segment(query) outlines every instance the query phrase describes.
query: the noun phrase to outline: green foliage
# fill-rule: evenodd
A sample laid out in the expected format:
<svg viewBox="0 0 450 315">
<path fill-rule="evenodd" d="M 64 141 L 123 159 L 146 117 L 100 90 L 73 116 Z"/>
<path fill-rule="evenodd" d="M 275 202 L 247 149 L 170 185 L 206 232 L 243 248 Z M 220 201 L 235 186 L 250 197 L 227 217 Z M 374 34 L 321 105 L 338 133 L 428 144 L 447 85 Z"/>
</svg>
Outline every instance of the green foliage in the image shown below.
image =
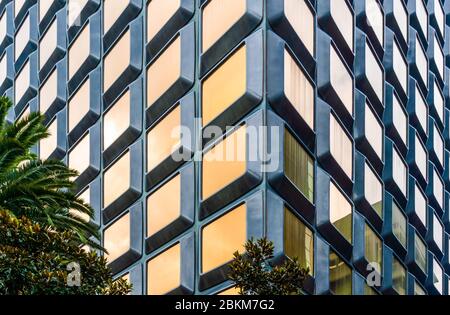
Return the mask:
<svg viewBox="0 0 450 315">
<path fill-rule="evenodd" d="M 92 236 L 99 237 L 98 228 L 94 225 L 85 221 L 69 209 L 72 209 L 93 217 L 93 209 L 87 204 L 73 194 L 74 183 L 73 178 L 78 175 L 76 171 L 69 169 L 63 162 L 54 160 L 41 161 L 36 155 L 31 152 L 31 148 L 50 135 L 43 123 L 45 117 L 39 113 L 33 113 L 11 124 L 6 121 L 6 117 L 13 104 L 7 97 L 0 97 L 0 208 L 10 210 L 16 217 L 25 216 L 45 228 L 51 228 L 58 231 L 71 231 L 74 238 L 78 239 L 80 243 L 99 248 L 97 244 L 89 239 Z"/>
<path fill-rule="evenodd" d="M 17 218 L 8 211 L 0 210 L 0 295 L 28 295 L 32 294 L 59 295 L 73 294 L 82 295 L 94 295 L 98 294 L 115 295 L 121 295 L 130 293 L 130 285 L 123 279 L 113 281 L 111 273 L 106 264 L 106 259 L 93 252 L 87 252 L 79 246 L 78 242 L 74 241 L 73 231 L 57 232 L 48 228 L 42 228 L 36 223 L 25 217 Z M 81 277 L 80 286 L 67 286 L 67 280 L 68 275 L 67 266 L 72 262 L 79 264 Z"/>
<path fill-rule="evenodd" d="M 298 262 L 297 258 L 285 260 L 283 264 L 275 266 L 271 261 L 273 257 L 274 247 L 273 243 L 265 238 L 254 241 L 252 238 L 245 243 L 245 253 L 241 254 L 235 251 L 233 260 L 229 266 L 231 270 L 229 274 L 229 279 L 233 281 L 242 295 L 297 295 L 302 294 L 303 283 L 310 270 L 302 268 Z"/>
</svg>

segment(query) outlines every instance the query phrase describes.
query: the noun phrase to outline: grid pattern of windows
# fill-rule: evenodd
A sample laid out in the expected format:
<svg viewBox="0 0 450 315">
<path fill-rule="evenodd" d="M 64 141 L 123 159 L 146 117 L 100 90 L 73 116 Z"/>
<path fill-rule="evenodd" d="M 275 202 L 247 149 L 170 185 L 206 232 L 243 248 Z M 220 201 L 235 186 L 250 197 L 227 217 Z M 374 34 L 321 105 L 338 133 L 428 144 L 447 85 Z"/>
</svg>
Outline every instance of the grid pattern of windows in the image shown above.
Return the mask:
<svg viewBox="0 0 450 315">
<path fill-rule="evenodd" d="M 5 1 L 0 17 L 0 93 L 13 99 L 15 120 L 37 111 L 45 113 L 50 136 L 33 149 L 43 159 L 59 159 L 80 173 L 75 193 L 92 204 L 98 214 L 92 221 L 100 226 L 102 239 L 115 278 L 123 277 L 133 281 L 133 294 L 216 294 L 237 293 L 224 276 L 224 267 L 249 237 L 272 236 L 280 256 L 295 258 L 310 272 L 311 281 L 327 281 L 305 288 L 307 294 L 449 294 L 448 197 L 450 192 L 447 161 L 450 148 L 448 119 L 449 57 L 447 46 L 448 0 L 339 0 L 323 1 L 297 0 L 154 0 L 132 1 L 102 0 L 32 1 Z M 379 287 L 366 283 L 367 262 L 379 265 L 383 281 Z M 270 126 L 259 140 L 252 138 L 266 124 Z M 269 154 L 274 165 L 265 164 Z"/>
</svg>

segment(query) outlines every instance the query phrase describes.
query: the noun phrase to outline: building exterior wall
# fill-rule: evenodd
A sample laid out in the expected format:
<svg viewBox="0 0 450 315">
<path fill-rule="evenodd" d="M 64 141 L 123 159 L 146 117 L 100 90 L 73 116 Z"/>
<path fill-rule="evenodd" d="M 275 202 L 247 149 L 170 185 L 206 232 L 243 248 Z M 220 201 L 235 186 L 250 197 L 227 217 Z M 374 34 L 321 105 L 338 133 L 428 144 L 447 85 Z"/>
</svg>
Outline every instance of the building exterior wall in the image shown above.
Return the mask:
<svg viewBox="0 0 450 315">
<path fill-rule="evenodd" d="M 76 180 L 78 193 L 93 206 L 111 267 L 116 277 L 127 277 L 133 285 L 133 294 L 202 294 L 233 293 L 232 284 L 226 280 L 226 263 L 247 238 L 266 236 L 274 242 L 276 261 L 295 256 L 311 271 L 304 288 L 308 294 L 449 294 L 450 265 L 449 244 L 450 157 L 449 42 L 448 22 L 449 0 L 22 0 L 0 0 L 0 93 L 13 99 L 14 107 L 7 119 L 11 122 L 33 111 L 43 111 L 52 136 L 34 148 L 41 158 L 61 159 L 81 173 Z M 229 160 L 215 159 L 229 142 L 244 158 L 232 154 Z M 184 159 L 174 159 L 171 154 L 176 146 Z"/>
</svg>

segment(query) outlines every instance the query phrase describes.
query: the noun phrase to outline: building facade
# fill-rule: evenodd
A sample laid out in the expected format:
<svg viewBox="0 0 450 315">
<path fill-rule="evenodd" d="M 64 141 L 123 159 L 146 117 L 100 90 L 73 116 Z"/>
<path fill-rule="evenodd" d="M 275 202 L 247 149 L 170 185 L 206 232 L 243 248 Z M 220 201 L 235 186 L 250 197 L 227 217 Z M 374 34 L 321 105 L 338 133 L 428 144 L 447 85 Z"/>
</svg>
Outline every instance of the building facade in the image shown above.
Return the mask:
<svg viewBox="0 0 450 315">
<path fill-rule="evenodd" d="M 275 243 L 275 260 L 297 257 L 310 272 L 304 288 L 308 294 L 449 294 L 450 172 L 450 101 L 449 97 L 450 53 L 450 0 L 59 0 L 0 0 L 0 94 L 9 96 L 15 104 L 7 119 L 11 122 L 35 111 L 44 112 L 51 136 L 34 148 L 41 158 L 61 159 L 81 174 L 76 178 L 77 193 L 93 206 L 114 276 L 127 278 L 133 285 L 133 294 L 231 294 L 236 292 L 226 277 L 226 264 L 248 238 L 266 236 Z"/>
</svg>

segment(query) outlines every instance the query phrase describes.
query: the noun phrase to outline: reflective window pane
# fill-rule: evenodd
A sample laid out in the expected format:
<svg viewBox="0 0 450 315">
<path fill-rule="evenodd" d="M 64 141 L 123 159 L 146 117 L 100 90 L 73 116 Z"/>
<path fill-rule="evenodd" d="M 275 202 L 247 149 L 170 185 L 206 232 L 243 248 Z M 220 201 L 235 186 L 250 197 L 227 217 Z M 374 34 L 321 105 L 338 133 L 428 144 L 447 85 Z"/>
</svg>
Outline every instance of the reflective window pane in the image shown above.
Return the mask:
<svg viewBox="0 0 450 315">
<path fill-rule="evenodd" d="M 427 248 L 424 242 L 416 233 L 415 242 L 415 261 L 420 268 L 426 273 L 427 271 L 427 252 L 428 254 Z"/>
<path fill-rule="evenodd" d="M 330 78 L 331 84 L 334 89 L 338 95 L 339 99 L 344 105 L 347 111 L 353 116 L 353 79 L 351 75 L 340 58 L 333 45 L 330 51 Z"/>
<path fill-rule="evenodd" d="M 393 178 L 395 182 L 400 189 L 402 193 L 406 198 L 407 195 L 407 186 L 408 172 L 407 167 L 401 158 L 399 154 L 395 148 L 393 151 Z"/>
<path fill-rule="evenodd" d="M 247 50 L 246 46 L 243 46 L 235 52 L 209 76 L 202 82 L 202 110 L 203 126 L 207 125 L 237 100 L 245 94 L 247 85 L 247 73 L 246 68 Z"/>
<path fill-rule="evenodd" d="M 70 152 L 68 156 L 69 168 L 76 170 L 80 174 L 88 168 L 90 164 L 90 134 L 88 133 L 82 138 Z"/>
<path fill-rule="evenodd" d="M 436 259 L 437 258 L 433 258 L 433 284 L 439 293 L 442 294 L 443 292 L 443 270 L 442 268 Z"/>
<path fill-rule="evenodd" d="M 28 89 L 30 85 L 30 61 L 28 60 L 22 68 L 19 73 L 16 77 L 15 82 L 15 95 L 14 99 L 16 104 L 21 100 L 25 93 Z"/>
<path fill-rule="evenodd" d="M 40 89 L 39 98 L 39 104 L 40 110 L 43 114 L 44 113 L 48 110 L 57 97 L 58 79 L 57 70 L 56 67 L 50 75 L 49 75 L 47 79 L 43 84 Z"/>
<path fill-rule="evenodd" d="M 26 19 L 24 21 L 16 32 L 15 37 L 14 44 L 15 42 L 15 60 L 17 61 L 21 54 L 24 50 L 30 39 L 30 15 L 27 15 Z"/>
<path fill-rule="evenodd" d="M 407 8 L 405 8 L 401 2 L 402 1 L 392 1 L 393 11 L 396 20 L 399 26 L 401 32 L 405 40 L 408 41 L 408 29 L 409 25 L 408 20 L 408 13 Z"/>
<path fill-rule="evenodd" d="M 396 95 L 394 93 L 393 100 L 393 119 L 394 125 L 404 144 L 407 144 L 408 124 L 408 119 L 407 114 L 400 103 Z"/>
<path fill-rule="evenodd" d="M 205 273 L 214 269 L 232 260 L 234 251 L 238 250 L 241 254 L 245 251 L 243 246 L 247 239 L 246 205 L 243 204 L 225 214 L 214 221 L 203 227 L 201 238 L 202 253 L 201 272 Z M 229 232 L 233 230 L 233 234 Z"/>
<path fill-rule="evenodd" d="M 340 32 L 344 38 L 347 44 L 353 52 L 354 46 L 354 27 L 353 18 L 354 20 L 353 14 L 351 10 L 348 6 L 345 0 L 336 0 L 334 1 L 330 1 L 330 11 L 333 18 Z"/>
<path fill-rule="evenodd" d="M 417 0 L 416 3 L 416 13 L 419 24 L 422 30 L 425 35 L 426 39 L 428 38 L 428 11 L 427 11 L 425 3 L 421 0 Z"/>
<path fill-rule="evenodd" d="M 395 40 L 393 42 L 393 67 L 397 77 L 405 93 L 409 92 L 408 91 L 408 82 L 409 78 L 408 73 L 408 64 L 406 60 L 403 56 L 401 52 L 400 48 Z"/>
<path fill-rule="evenodd" d="M 416 115 L 420 124 L 420 125 L 424 131 L 428 134 L 428 107 L 424 98 L 420 92 L 417 85 L 416 84 L 415 93 L 415 103 L 416 107 L 415 109 Z"/>
<path fill-rule="evenodd" d="M 366 15 L 368 20 L 368 24 L 372 27 L 379 42 L 384 47 L 384 14 L 380 5 L 377 0 L 366 0 L 365 5 L 366 3 Z"/>
<path fill-rule="evenodd" d="M 432 171 L 434 172 L 433 179 L 433 189 L 434 195 L 441 209 L 444 209 L 444 187 L 443 183 L 435 169 Z"/>
<path fill-rule="evenodd" d="M 434 96 L 433 101 L 434 99 L 434 107 L 435 107 L 439 117 L 439 119 L 442 121 L 440 122 L 444 122 L 444 97 L 441 91 L 438 87 L 438 83 L 436 82 L 435 81 L 434 90 Z"/>
<path fill-rule="evenodd" d="M 78 18 L 79 18 L 82 11 L 84 7 L 85 7 L 89 0 L 67 0 L 67 12 L 68 10 L 67 19 L 67 24 L 69 27 L 75 24 L 80 22 Z"/>
<path fill-rule="evenodd" d="M 415 188 L 415 210 L 417 215 L 422 222 L 424 226 L 427 226 L 427 202 L 426 198 L 416 183 Z"/>
<path fill-rule="evenodd" d="M 90 26 L 88 23 L 83 29 L 75 40 L 69 48 L 68 51 L 68 75 L 69 81 L 84 62 L 89 56 L 90 52 Z"/>
<path fill-rule="evenodd" d="M 370 107 L 366 102 L 365 117 L 365 134 L 367 139 L 369 143 L 376 153 L 381 160 L 383 160 L 383 128 L 370 108 Z"/>
<path fill-rule="evenodd" d="M 332 251 L 330 251 L 329 260 L 329 268 L 330 290 L 334 295 L 352 295 L 352 271 L 350 267 L 338 256 Z"/>
<path fill-rule="evenodd" d="M 90 102 L 90 79 L 88 78 L 78 89 L 73 96 L 68 102 L 68 126 L 69 132 L 73 130 L 85 115 L 89 112 Z"/>
<path fill-rule="evenodd" d="M 121 96 L 114 105 L 111 106 L 111 107 L 104 116 L 103 135 L 103 148 L 107 149 L 126 131 L 130 124 L 130 92 L 129 90 Z"/>
<path fill-rule="evenodd" d="M 394 290 L 400 295 L 406 295 L 406 285 L 407 273 L 405 268 L 399 261 L 399 260 L 394 257 L 393 259 L 392 272 L 392 281 Z"/>
<path fill-rule="evenodd" d="M 416 50 L 415 48 L 416 54 L 416 64 L 418 68 L 420 76 L 425 83 L 425 84 L 428 88 L 428 60 L 426 56 L 426 54 L 420 43 L 420 41 L 418 37 L 416 39 Z M 421 3 L 421 0 L 417 1 Z"/>
<path fill-rule="evenodd" d="M 43 66 L 44 66 L 51 56 L 52 54 L 55 50 L 57 46 L 57 20 L 55 19 L 47 30 L 40 42 L 39 45 L 39 66 L 41 70 Z M 46 1 L 42 1 L 40 3 L 44 2 Z"/>
<path fill-rule="evenodd" d="M 433 128 L 434 128 L 433 137 L 433 143 L 434 151 L 436 152 L 439 162 L 443 167 L 444 165 L 444 141 L 436 125 L 434 125 Z"/>
<path fill-rule="evenodd" d="M 351 140 L 339 123 L 334 117 L 333 115 L 330 115 L 330 151 L 332 155 L 336 161 L 348 177 L 351 179 L 353 178 L 353 144 Z"/>
<path fill-rule="evenodd" d="M 154 37 L 176 12 L 180 6 L 180 0 L 173 0 L 169 1 L 165 0 L 150 0 L 147 5 L 147 42 L 150 42 Z"/>
<path fill-rule="evenodd" d="M 427 163 L 428 161 L 427 156 L 427 152 L 425 147 L 422 143 L 418 136 L 416 136 L 415 141 L 415 161 L 419 169 L 419 170 L 426 180 L 427 180 Z"/>
<path fill-rule="evenodd" d="M 121 1 L 113 0 L 104 0 L 103 3 L 103 16 L 104 20 L 103 27 L 103 34 L 106 34 L 127 7 L 130 1 L 131 0 L 119 0 Z"/>
<path fill-rule="evenodd" d="M 314 56 L 314 34 L 315 36 L 314 27 L 314 15 L 309 8 L 304 0 L 284 0 L 284 12 L 287 19 L 308 50 L 310 54 Z"/>
<path fill-rule="evenodd" d="M 444 230 L 441 222 L 438 218 L 436 214 L 434 212 L 433 217 L 433 238 L 438 247 L 441 251 L 443 251 L 443 247 L 444 237 L 443 230 Z"/>
<path fill-rule="evenodd" d="M 366 224 L 365 227 L 365 256 L 366 260 L 370 263 L 372 267 L 376 268 L 378 272 L 382 273 L 383 253 L 383 242 L 371 228 Z"/>
<path fill-rule="evenodd" d="M 442 78 L 444 78 L 445 67 L 444 58 L 444 54 L 442 49 L 437 38 L 437 35 L 435 35 L 434 40 L 434 60 L 436 64 L 438 70 L 441 77 Z M 438 1 L 440 0 L 435 0 Z"/>
<path fill-rule="evenodd" d="M 50 136 L 40 141 L 39 151 L 40 153 L 39 155 L 42 160 L 46 160 L 53 152 L 57 147 L 57 119 L 54 119 L 52 123 L 50 124 L 48 128 L 48 132 Z"/>
<path fill-rule="evenodd" d="M 393 233 L 397 239 L 402 245 L 405 249 L 407 246 L 407 221 L 406 217 L 400 209 L 395 202 L 392 202 L 392 227 Z"/>
<path fill-rule="evenodd" d="M 108 206 L 119 197 L 129 189 L 130 181 L 130 153 L 129 151 L 113 164 L 104 174 L 104 207 Z"/>
<path fill-rule="evenodd" d="M 147 295 L 160 295 L 165 294 L 178 287 L 181 281 L 181 248 L 180 244 L 176 244 L 167 250 L 158 255 L 147 262 Z"/>
<path fill-rule="evenodd" d="M 377 60 L 373 51 L 369 47 L 368 43 L 366 41 L 365 56 L 365 73 L 369 82 L 377 96 L 379 101 L 384 104 L 384 83 L 385 83 L 384 79 L 383 70 Z"/>
<path fill-rule="evenodd" d="M 130 214 L 129 212 L 122 217 L 104 230 L 104 246 L 108 253 L 105 252 L 105 256 L 110 263 L 128 251 L 130 247 Z"/>
<path fill-rule="evenodd" d="M 104 64 L 103 69 L 104 73 L 103 84 L 103 91 L 106 92 L 119 77 L 127 68 L 129 66 L 131 50 L 131 45 L 130 30 L 128 30 L 119 40 L 107 54 L 104 59 Z M 122 2 L 121 0 L 116 2 Z M 117 1 L 115 0 L 109 0 L 112 1 Z"/>
<path fill-rule="evenodd" d="M 330 197 L 329 201 L 330 205 L 330 211 L 329 215 L 330 217 L 330 221 L 336 228 L 345 238 L 348 242 L 352 243 L 352 206 L 345 196 L 341 192 L 334 183 L 330 181 Z"/>
</svg>

